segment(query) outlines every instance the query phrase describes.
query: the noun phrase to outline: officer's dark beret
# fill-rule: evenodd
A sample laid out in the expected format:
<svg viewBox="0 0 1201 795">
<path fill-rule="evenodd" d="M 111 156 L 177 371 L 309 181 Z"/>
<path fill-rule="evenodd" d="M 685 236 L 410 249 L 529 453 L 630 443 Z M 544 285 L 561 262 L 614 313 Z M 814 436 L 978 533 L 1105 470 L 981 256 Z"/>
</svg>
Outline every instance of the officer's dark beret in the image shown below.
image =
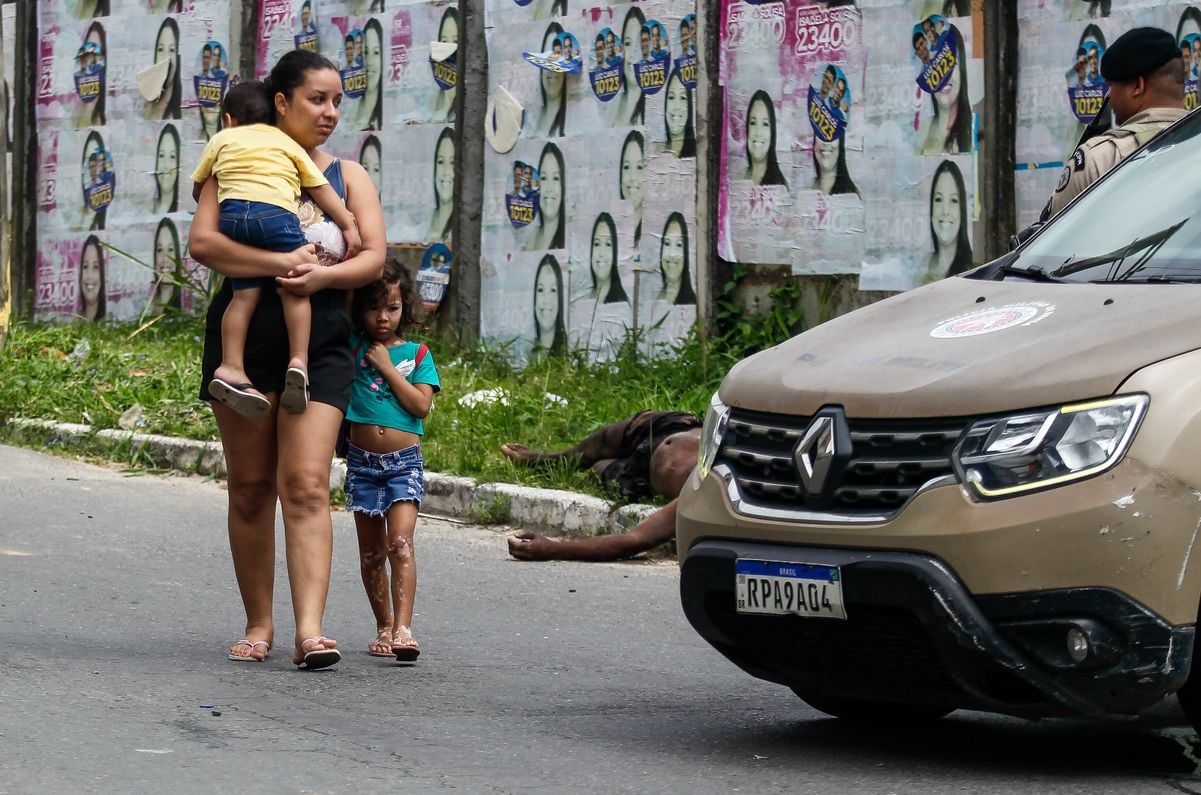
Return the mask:
<svg viewBox="0 0 1201 795">
<path fill-rule="evenodd" d="M 1165 30 L 1151 27 L 1139 27 L 1125 32 L 1105 50 L 1100 67 L 1102 77 L 1107 81 L 1129 81 L 1149 74 L 1173 59 L 1181 57 L 1179 48 L 1173 36 Z"/>
</svg>

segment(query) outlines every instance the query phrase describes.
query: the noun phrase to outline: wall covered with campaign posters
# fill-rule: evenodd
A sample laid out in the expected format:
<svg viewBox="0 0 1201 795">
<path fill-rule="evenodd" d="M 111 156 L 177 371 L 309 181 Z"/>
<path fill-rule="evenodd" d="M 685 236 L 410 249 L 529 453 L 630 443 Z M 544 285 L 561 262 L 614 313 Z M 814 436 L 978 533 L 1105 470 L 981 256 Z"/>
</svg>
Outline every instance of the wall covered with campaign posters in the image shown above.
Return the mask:
<svg viewBox="0 0 1201 795">
<path fill-rule="evenodd" d="M 717 251 L 724 258 L 736 262 L 789 265 L 795 275 L 857 275 L 860 289 L 900 291 L 964 270 L 970 265 L 975 175 L 975 112 L 983 93 L 983 67 L 969 1 L 879 0 L 873 3 L 803 0 L 764 2 L 740 0 L 724 4 L 719 31 L 722 47 L 719 79 L 724 97 Z"/>
<path fill-rule="evenodd" d="M 184 256 L 189 220 L 194 209 L 187 174 L 209 136 L 218 129 L 218 104 L 238 65 L 237 37 L 230 35 L 230 4 L 221 0 L 48 0 L 37 3 L 40 44 L 35 108 L 38 127 L 38 198 L 35 315 L 38 319 L 131 320 L 171 307 L 191 310 L 195 297 L 167 275 L 178 273 L 194 280 L 205 276 L 195 263 Z"/>
<path fill-rule="evenodd" d="M 713 245 L 726 261 L 781 267 L 798 276 L 839 278 L 872 293 L 906 290 L 966 269 L 981 259 L 972 242 L 990 208 L 980 192 L 984 38 L 982 0 L 725 0 L 716 21 L 718 75 L 702 73 L 696 0 L 479 0 L 485 23 L 488 112 L 483 173 L 459 181 L 481 203 L 480 336 L 510 343 L 520 358 L 572 345 L 606 358 L 632 327 L 652 346 L 680 338 L 697 318 L 699 254 Z M 460 7 L 446 0 L 258 0 L 259 21 L 244 71 L 241 67 L 239 5 L 225 0 L 47 0 L 38 3 L 38 232 L 36 313 L 41 319 L 135 319 L 168 305 L 192 308 L 194 296 L 166 285 L 162 272 L 207 273 L 182 254 L 193 208 L 187 176 L 218 124 L 218 104 L 236 73 L 264 75 L 281 54 L 297 47 L 320 51 L 340 69 L 345 97 L 341 123 L 327 145 L 332 154 L 363 163 L 381 196 L 389 241 L 425 249 L 427 306 L 436 306 L 454 272 L 457 145 L 455 134 Z M 1152 24 L 1175 34 L 1189 70 L 1185 103 L 1195 108 L 1201 64 L 1201 4 L 1147 0 L 1018 0 L 1017 226 L 1035 220 L 1105 89 L 1098 66 L 1108 44 L 1129 27 Z M 716 144 L 717 215 L 698 228 L 697 142 Z M 697 81 L 720 92 L 722 115 L 698 130 Z"/>
<path fill-rule="evenodd" d="M 485 149 L 481 277 L 482 336 L 515 342 L 520 357 L 570 347 L 587 348 L 595 357 L 608 357 L 631 328 L 641 329 L 648 348 L 680 338 L 696 320 L 697 282 L 695 86 L 697 81 L 696 10 L 693 3 L 669 0 L 598 5 L 570 0 L 487 0 L 485 19 L 489 67 L 488 95 L 497 121 Z"/>
<path fill-rule="evenodd" d="M 1106 87 L 1099 73 L 1099 61 L 1109 43 L 1131 27 L 1154 26 L 1172 33 L 1180 44 L 1186 67 L 1185 104 L 1189 110 L 1197 108 L 1199 71 L 1201 67 L 1201 4 L 1150 0 L 1075 0 L 1054 3 L 1043 0 L 1019 0 L 1018 9 L 1021 45 L 1019 52 L 1018 123 L 1015 154 L 1020 167 L 1015 177 L 1019 228 L 1037 220 L 1085 126 L 1100 105 Z"/>
</svg>

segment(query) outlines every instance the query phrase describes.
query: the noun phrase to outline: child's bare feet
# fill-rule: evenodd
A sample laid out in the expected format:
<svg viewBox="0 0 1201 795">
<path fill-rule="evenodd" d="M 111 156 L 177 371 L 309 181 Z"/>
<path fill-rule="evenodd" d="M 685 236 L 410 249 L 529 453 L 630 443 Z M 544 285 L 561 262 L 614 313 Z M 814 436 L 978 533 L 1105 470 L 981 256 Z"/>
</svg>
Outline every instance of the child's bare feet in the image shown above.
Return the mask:
<svg viewBox="0 0 1201 795">
<path fill-rule="evenodd" d="M 399 662 L 411 662 L 416 660 L 420 653 L 418 641 L 412 636 L 410 628 L 406 627 L 399 627 L 394 631 L 392 636 L 391 651 Z"/>
<path fill-rule="evenodd" d="M 385 627 L 377 630 L 377 638 L 369 642 L 368 647 L 371 656 L 386 657 L 392 657 L 393 655 L 391 648 L 393 634 L 389 628 Z"/>
</svg>

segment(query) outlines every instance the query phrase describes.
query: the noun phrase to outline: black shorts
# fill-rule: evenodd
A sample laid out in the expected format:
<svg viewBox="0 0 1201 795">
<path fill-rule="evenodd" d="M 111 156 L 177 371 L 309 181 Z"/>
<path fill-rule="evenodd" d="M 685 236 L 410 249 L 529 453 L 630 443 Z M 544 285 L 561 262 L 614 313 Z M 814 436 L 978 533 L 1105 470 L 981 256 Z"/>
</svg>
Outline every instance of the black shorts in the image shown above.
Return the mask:
<svg viewBox="0 0 1201 795">
<path fill-rule="evenodd" d="M 654 451 L 665 439 L 673 434 L 701 427 L 703 423 L 700 418 L 688 413 L 653 411 L 646 410 L 638 413 L 631 418 L 622 436 L 618 458 L 608 465 L 600 474 L 601 481 L 606 489 L 629 499 L 638 499 L 656 496 L 650 482 L 650 464 Z"/>
<path fill-rule="evenodd" d="M 309 364 L 310 400 L 334 406 L 345 414 L 348 406 L 353 376 L 353 363 L 348 343 L 352 328 L 346 301 L 346 292 L 341 290 L 324 290 L 309 296 L 312 317 L 309 348 Z M 245 347 L 245 370 L 253 385 L 263 393 L 282 392 L 289 357 L 288 338 L 280 298 L 274 289 L 264 289 L 251 321 Z M 213 400 L 207 389 L 222 358 L 221 323 L 232 296 L 231 280 L 225 279 L 206 315 L 200 399 Z"/>
</svg>

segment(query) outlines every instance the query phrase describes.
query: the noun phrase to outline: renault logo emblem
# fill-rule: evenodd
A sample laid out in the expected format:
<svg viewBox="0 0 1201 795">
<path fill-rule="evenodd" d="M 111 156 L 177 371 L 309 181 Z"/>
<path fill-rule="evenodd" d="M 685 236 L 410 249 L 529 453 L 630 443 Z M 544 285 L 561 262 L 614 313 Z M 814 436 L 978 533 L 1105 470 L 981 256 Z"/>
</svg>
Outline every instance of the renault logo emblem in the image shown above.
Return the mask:
<svg viewBox="0 0 1201 795">
<path fill-rule="evenodd" d="M 829 416 L 817 416 L 810 424 L 794 451 L 794 459 L 797 465 L 802 488 L 808 495 L 817 495 L 822 493 L 836 453 L 836 437 L 834 420 Z"/>
<path fill-rule="evenodd" d="M 792 453 L 801 494 L 801 500 L 806 507 L 813 509 L 827 509 L 836 502 L 839 487 L 843 484 L 844 475 L 853 455 L 853 442 L 849 426 L 843 409 L 839 406 L 825 406 L 813 416 Z"/>
</svg>

